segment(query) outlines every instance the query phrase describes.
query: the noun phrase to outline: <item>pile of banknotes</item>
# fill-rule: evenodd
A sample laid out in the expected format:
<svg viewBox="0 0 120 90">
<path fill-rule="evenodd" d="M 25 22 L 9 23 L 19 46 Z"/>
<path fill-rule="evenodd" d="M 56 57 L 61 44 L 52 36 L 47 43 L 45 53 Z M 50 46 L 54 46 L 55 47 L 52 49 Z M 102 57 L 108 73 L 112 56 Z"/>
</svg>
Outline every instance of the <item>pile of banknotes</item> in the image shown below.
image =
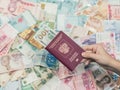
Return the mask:
<svg viewBox="0 0 120 90">
<path fill-rule="evenodd" d="M 110 55 L 120 61 L 120 0 L 0 0 L 0 90 L 120 90 L 120 76 L 113 72 L 108 71 L 101 66 L 94 62 L 93 62 L 86 66 L 82 63 L 73 71 L 68 70 L 62 63 L 44 48 L 52 41 L 59 31 L 63 31 L 65 33 L 74 41 L 81 47 L 87 45 L 95 44 L 97 43 L 101 44 Z"/>
</svg>

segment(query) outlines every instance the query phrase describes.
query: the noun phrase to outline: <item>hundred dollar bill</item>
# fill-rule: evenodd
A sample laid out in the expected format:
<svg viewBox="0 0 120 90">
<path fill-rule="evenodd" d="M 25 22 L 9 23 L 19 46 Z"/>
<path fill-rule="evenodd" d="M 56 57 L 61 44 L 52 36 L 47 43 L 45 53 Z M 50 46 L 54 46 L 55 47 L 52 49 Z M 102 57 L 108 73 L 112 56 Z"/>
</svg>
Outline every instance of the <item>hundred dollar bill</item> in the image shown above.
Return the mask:
<svg viewBox="0 0 120 90">
<path fill-rule="evenodd" d="M 44 29 L 42 29 L 35 33 L 37 34 L 34 35 L 34 39 L 44 46 L 47 46 L 50 42 L 50 40 L 51 42 L 54 37 L 55 37 L 56 33 L 54 31 L 46 29 L 45 27 Z"/>
<path fill-rule="evenodd" d="M 29 11 L 26 11 L 21 14 L 15 17 L 11 18 L 10 19 L 8 23 L 14 27 L 19 33 L 23 31 L 33 25 L 36 24 L 36 20 Z"/>
<path fill-rule="evenodd" d="M 58 69 L 59 65 L 59 63 L 57 59 L 51 54 L 46 50 L 44 49 L 39 50 L 41 51 L 36 52 L 35 56 L 33 57 L 33 61 L 34 65 L 39 65 L 49 68 L 54 69 Z"/>
<path fill-rule="evenodd" d="M 16 70 L 23 69 L 24 67 L 24 65 L 23 60 L 24 60 L 22 55 L 18 53 L 14 53 L 12 54 L 8 54 L 0 57 L 0 66 L 1 70 L 0 68 L 0 73 L 4 73 L 9 72 Z"/>
<path fill-rule="evenodd" d="M 0 29 L 0 51 L 9 43 L 16 37 L 18 32 L 11 26 L 11 25 L 7 24 L 5 25 L 1 28 Z"/>
</svg>

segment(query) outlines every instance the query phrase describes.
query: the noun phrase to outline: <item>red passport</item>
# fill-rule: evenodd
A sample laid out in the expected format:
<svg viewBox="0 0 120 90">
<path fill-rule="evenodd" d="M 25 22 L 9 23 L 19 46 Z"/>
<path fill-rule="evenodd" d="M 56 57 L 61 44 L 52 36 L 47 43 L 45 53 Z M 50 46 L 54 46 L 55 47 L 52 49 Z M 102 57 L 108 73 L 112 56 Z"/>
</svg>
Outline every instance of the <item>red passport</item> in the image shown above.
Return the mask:
<svg viewBox="0 0 120 90">
<path fill-rule="evenodd" d="M 52 41 L 47 45 L 46 49 L 52 54 L 61 62 L 70 70 L 72 71 L 76 68 L 79 63 L 80 65 L 80 63 L 83 58 L 81 55 L 82 51 L 83 52 L 85 51 L 79 46 L 70 38 L 64 33 L 61 31 L 60 31 Z"/>
</svg>

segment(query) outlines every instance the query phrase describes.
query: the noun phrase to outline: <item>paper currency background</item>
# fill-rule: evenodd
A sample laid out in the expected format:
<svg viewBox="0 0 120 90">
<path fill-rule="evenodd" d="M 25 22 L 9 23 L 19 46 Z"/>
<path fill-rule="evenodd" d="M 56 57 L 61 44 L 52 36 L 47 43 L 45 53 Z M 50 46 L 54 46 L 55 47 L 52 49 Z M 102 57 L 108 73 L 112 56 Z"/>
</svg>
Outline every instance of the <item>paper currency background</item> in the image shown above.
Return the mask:
<svg viewBox="0 0 120 90">
<path fill-rule="evenodd" d="M 120 82 L 120 78 L 115 72 L 107 71 L 97 64 L 92 62 L 88 67 L 84 68 L 84 64 L 80 64 L 80 65 L 75 72 L 71 72 L 52 55 L 44 49 L 48 44 L 56 35 L 59 31 L 63 31 L 67 34 L 80 46 L 93 44 L 97 43 L 101 43 L 109 54 L 120 61 L 120 0 L 0 0 L 0 90 L 119 90 Z M 102 83 L 104 79 L 109 81 Z"/>
</svg>

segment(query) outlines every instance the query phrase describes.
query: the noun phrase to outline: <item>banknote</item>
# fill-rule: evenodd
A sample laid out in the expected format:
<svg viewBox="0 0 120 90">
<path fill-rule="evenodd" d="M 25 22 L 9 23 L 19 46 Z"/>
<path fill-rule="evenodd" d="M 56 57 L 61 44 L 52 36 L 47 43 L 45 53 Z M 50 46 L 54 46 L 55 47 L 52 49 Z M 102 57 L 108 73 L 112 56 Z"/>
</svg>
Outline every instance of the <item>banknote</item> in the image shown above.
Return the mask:
<svg viewBox="0 0 120 90">
<path fill-rule="evenodd" d="M 73 75 L 73 73 L 69 70 L 61 63 L 60 62 L 58 70 L 56 72 L 57 76 L 61 79 L 68 77 Z"/>
<path fill-rule="evenodd" d="M 26 73 L 24 69 L 20 69 L 22 70 L 17 70 L 12 72 L 10 75 L 10 81 L 15 81 L 20 79 L 26 77 Z"/>
<path fill-rule="evenodd" d="M 69 16 L 61 14 L 58 14 L 57 21 L 57 29 L 58 31 L 62 30 L 66 32 L 70 32 L 72 27 L 75 26 L 79 26 L 83 27 L 86 22 L 88 17 L 84 15 L 78 16 L 71 16 L 73 15 Z"/>
<path fill-rule="evenodd" d="M 96 17 L 100 19 L 106 19 L 107 17 L 107 7 L 108 3 L 107 5 L 108 2 L 105 0 L 79 0 L 79 2 L 77 6 L 76 13 L 74 13 L 78 16 L 82 14 L 89 15 L 87 16 L 92 16 Z M 103 12 L 105 13 L 102 13 Z"/>
<path fill-rule="evenodd" d="M 8 82 L 9 80 L 10 82 L 10 77 L 9 73 L 3 73 L 5 74 L 0 74 L 0 85 L 1 87 L 5 87 Z"/>
<path fill-rule="evenodd" d="M 46 29 L 45 27 L 44 29 L 42 29 L 35 33 L 37 34 L 34 35 L 34 39 L 44 46 L 47 46 L 50 42 L 50 40 L 51 42 L 54 37 L 55 37 L 56 33 L 54 33 L 54 31 Z"/>
<path fill-rule="evenodd" d="M 38 20 L 42 21 L 46 21 L 55 22 L 57 14 L 57 6 L 58 8 L 57 4 L 53 3 L 43 2 L 41 2 L 37 4 L 37 13 L 34 14 L 37 19 Z"/>
<path fill-rule="evenodd" d="M 3 90 L 3 87 L 0 87 L 0 90 Z"/>
<path fill-rule="evenodd" d="M 97 90 L 96 85 L 94 79 L 94 77 L 93 77 L 91 72 L 89 71 L 90 72 L 85 72 L 80 75 L 78 75 L 73 77 L 69 77 L 62 80 L 64 83 L 68 85 L 71 89 L 72 90 Z"/>
<path fill-rule="evenodd" d="M 67 26 L 71 25 L 78 26 L 82 26 L 83 27 L 86 22 L 88 18 L 88 17 L 84 15 L 79 15 L 81 16 L 67 16 L 65 20 L 65 27 L 68 28 L 66 27 L 70 28 Z"/>
<path fill-rule="evenodd" d="M 114 1 L 112 0 L 108 0 L 108 4 L 111 5 L 120 5 L 120 0 L 116 0 Z"/>
<path fill-rule="evenodd" d="M 89 29 L 78 26 L 73 26 L 73 28 L 71 30 L 70 37 L 73 39 L 79 38 L 87 35 L 88 34 L 88 30 Z"/>
<path fill-rule="evenodd" d="M 34 65 L 39 65 L 49 68 L 54 69 L 58 69 L 59 65 L 59 63 L 57 59 L 51 54 L 46 50 L 44 49 L 39 50 L 41 51 L 36 52 L 36 53 L 33 58 L 33 61 Z"/>
<path fill-rule="evenodd" d="M 11 25 L 7 24 L 5 25 L 1 28 L 0 29 L 0 52 L 9 42 L 10 44 L 10 40 L 11 42 L 16 36 L 18 32 L 11 26 Z"/>
<path fill-rule="evenodd" d="M 27 68 L 25 69 L 27 76 L 21 80 L 22 86 L 24 86 L 28 85 L 34 81 L 38 80 L 38 78 L 34 70 L 32 69 L 34 68 Z"/>
<path fill-rule="evenodd" d="M 58 13 L 61 13 L 65 15 L 70 15 L 74 14 L 76 6 L 78 2 L 77 0 L 64 0 L 62 1 L 58 0 L 60 1 L 58 5 Z"/>
<path fill-rule="evenodd" d="M 43 45 L 39 44 L 40 43 L 33 38 L 33 37 L 35 33 L 35 32 L 36 31 L 40 28 L 35 27 L 37 26 L 32 26 L 33 28 L 31 28 L 27 29 L 20 33 L 19 32 L 19 36 L 25 40 L 26 40 L 30 43 L 28 44 L 31 44 L 39 49 L 42 49 L 43 47 Z M 35 31 L 34 32 L 33 29 L 35 29 Z"/>
<path fill-rule="evenodd" d="M 29 38 L 28 42 L 35 47 L 39 49 L 43 49 L 44 47 L 44 46 L 34 39 L 33 35 L 32 37 Z"/>
<path fill-rule="evenodd" d="M 21 90 L 34 90 L 31 84 L 28 85 L 20 87 L 23 89 Z"/>
<path fill-rule="evenodd" d="M 115 49 L 117 53 L 120 53 L 120 33 L 115 33 Z"/>
<path fill-rule="evenodd" d="M 97 11 L 95 11 L 95 14 L 94 12 L 92 16 L 95 18 L 102 20 L 108 19 L 108 8 L 107 10 L 108 5 L 108 1 L 104 0 L 104 1 L 99 0 L 98 4 L 97 5 Z M 104 12 L 104 13 L 103 14 L 103 12 Z"/>
<path fill-rule="evenodd" d="M 12 44 L 11 49 L 15 49 L 19 46 L 17 45 L 21 45 L 20 44 L 25 42 L 26 41 L 21 38 L 22 37 L 16 36 L 13 43 Z"/>
<path fill-rule="evenodd" d="M 119 14 L 120 9 L 120 5 L 108 5 L 108 9 L 109 17 L 110 20 L 120 20 L 120 12 Z"/>
<path fill-rule="evenodd" d="M 7 54 L 11 47 L 14 41 L 13 39 L 10 43 L 7 43 L 9 44 L 5 46 L 0 52 L 0 56 L 5 55 Z"/>
<path fill-rule="evenodd" d="M 76 9 L 75 9 L 75 15 L 79 16 L 79 15 L 82 15 L 83 14 L 83 11 L 86 11 L 87 9 L 91 8 L 91 6 L 88 4 L 88 2 L 86 2 L 86 0 L 83 1 L 83 0 L 79 0 L 78 4 L 76 5 Z M 84 2 L 85 1 L 85 2 Z"/>
<path fill-rule="evenodd" d="M 69 87 L 64 83 L 60 80 L 59 79 L 57 76 L 55 76 L 50 80 L 45 84 L 46 85 L 41 86 L 40 90 L 71 90 L 70 87 Z"/>
<path fill-rule="evenodd" d="M 27 40 L 31 38 L 35 33 L 34 31 L 29 28 L 23 31 L 24 32 L 19 33 L 19 36 L 25 40 Z"/>
<path fill-rule="evenodd" d="M 100 32 L 96 33 L 96 43 L 99 43 L 109 41 L 113 43 L 115 43 L 115 38 L 114 40 L 115 36 L 115 33 L 113 32 Z"/>
<path fill-rule="evenodd" d="M 113 81 L 111 77 L 108 73 L 107 70 L 106 70 L 96 63 L 94 62 L 90 63 L 92 64 L 88 64 L 90 65 L 86 68 L 91 71 L 92 71 L 93 77 L 94 75 L 96 85 L 101 89 L 104 90 L 102 89 L 106 90 L 109 90 L 109 88 L 114 88 L 116 85 L 114 81 Z"/>
<path fill-rule="evenodd" d="M 73 39 L 77 44 L 81 46 L 88 45 L 96 44 L 96 34 L 94 34 L 85 36 L 79 38 Z"/>
<path fill-rule="evenodd" d="M 108 42 L 102 42 L 101 44 L 108 54 L 112 56 L 114 58 L 116 58 L 115 50 L 115 46 L 114 43 Z"/>
<path fill-rule="evenodd" d="M 24 41 L 24 42 L 18 45 L 17 48 L 21 53 L 30 58 L 34 56 L 35 54 L 35 50 L 36 52 L 37 48 L 31 45 L 26 41 Z"/>
<path fill-rule="evenodd" d="M 2 14 L 0 14 L 0 27 L 1 27 L 6 24 L 9 20 L 10 19 L 6 16 Z"/>
<path fill-rule="evenodd" d="M 86 27 L 94 29 L 96 32 L 102 32 L 103 30 L 102 21 L 99 19 L 92 17 L 90 17 L 87 22 L 86 25 Z"/>
<path fill-rule="evenodd" d="M 79 75 L 84 72 L 85 72 L 84 65 L 83 64 L 79 64 L 73 72 L 72 70 L 72 72 L 65 67 L 61 62 L 59 65 L 59 67 L 57 71 L 55 71 L 56 75 L 60 78 L 58 79 L 62 79 L 72 76 Z"/>
<path fill-rule="evenodd" d="M 21 90 L 21 85 L 20 80 L 18 81 L 11 82 L 11 81 L 7 83 L 7 84 L 4 89 L 5 90 Z"/>
<path fill-rule="evenodd" d="M 19 53 L 11 53 L 13 54 L 8 54 L 0 57 L 0 63 L 1 61 L 0 65 L 1 69 L 0 68 L 0 73 L 4 73 L 9 72 L 16 70 L 23 69 L 24 67 L 24 65 L 23 60 L 24 60 L 22 55 Z"/>
<path fill-rule="evenodd" d="M 1 9 L 1 13 L 2 13 L 6 15 L 18 15 L 22 13 L 27 10 L 30 10 L 34 15 L 36 11 L 36 5 L 37 7 L 36 3 L 31 2 L 24 0 L 17 0 L 13 1 L 9 0 L 6 1 L 2 0 L 0 1 L 1 5 L 0 3 L 0 8 L 3 8 Z"/>
<path fill-rule="evenodd" d="M 35 19 L 30 12 L 31 11 L 26 11 L 21 14 L 15 17 L 11 18 L 10 19 L 8 23 L 14 27 L 18 32 L 20 32 L 24 31 L 24 30 L 29 28 L 31 26 L 35 24 L 36 24 L 36 20 Z"/>
<path fill-rule="evenodd" d="M 118 20 L 104 20 L 103 23 L 104 31 L 116 32 L 116 33 L 120 31 L 119 29 L 120 27 L 120 21 Z"/>
<path fill-rule="evenodd" d="M 24 86 L 29 84 L 31 83 L 35 84 L 33 83 L 38 83 L 40 84 L 36 84 L 34 85 L 39 85 L 40 86 L 46 83 L 47 81 L 48 80 L 52 78 L 53 76 L 53 74 L 51 70 L 47 68 L 39 66 L 34 66 L 36 67 L 30 68 L 25 69 L 27 73 L 27 78 L 26 76 L 23 80 L 22 78 L 22 85 Z"/>
</svg>

